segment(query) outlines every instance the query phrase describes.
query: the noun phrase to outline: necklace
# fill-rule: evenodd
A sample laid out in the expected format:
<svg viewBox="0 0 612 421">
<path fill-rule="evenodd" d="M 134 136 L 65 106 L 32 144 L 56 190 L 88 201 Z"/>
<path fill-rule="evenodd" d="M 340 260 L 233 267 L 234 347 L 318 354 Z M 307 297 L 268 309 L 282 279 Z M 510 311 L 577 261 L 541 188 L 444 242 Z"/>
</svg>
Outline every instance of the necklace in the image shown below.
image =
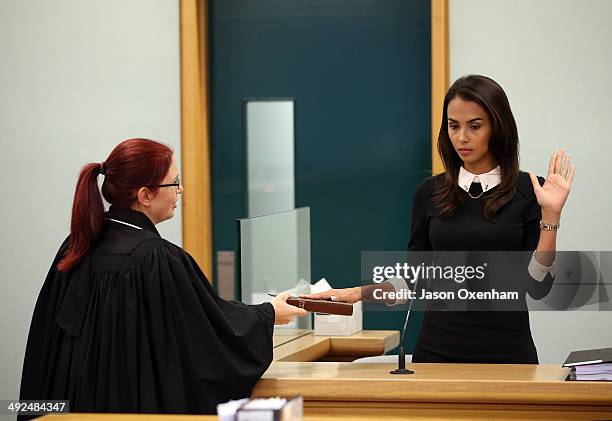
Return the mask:
<svg viewBox="0 0 612 421">
<path fill-rule="evenodd" d="M 468 194 L 470 198 L 475 199 L 479 199 L 484 193 L 488 188 L 488 185 L 486 185 L 484 189 L 481 188 L 482 190 L 480 194 L 476 196 L 474 196 L 471 194 L 467 185 L 465 185 L 465 190 Z"/>
</svg>

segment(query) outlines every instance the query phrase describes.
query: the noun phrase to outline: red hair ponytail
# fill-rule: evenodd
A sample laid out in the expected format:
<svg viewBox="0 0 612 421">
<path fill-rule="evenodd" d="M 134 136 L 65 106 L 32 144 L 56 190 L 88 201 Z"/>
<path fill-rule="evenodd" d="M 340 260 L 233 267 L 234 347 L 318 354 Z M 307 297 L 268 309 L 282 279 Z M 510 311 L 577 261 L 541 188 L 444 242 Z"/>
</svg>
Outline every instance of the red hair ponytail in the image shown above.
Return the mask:
<svg viewBox="0 0 612 421">
<path fill-rule="evenodd" d="M 74 197 L 71 222 L 71 233 L 69 245 L 67 252 L 57 266 L 58 270 L 65 271 L 76 265 L 100 236 L 104 222 L 104 207 L 101 195 L 98 187 L 97 178 L 101 171 L 101 164 L 97 163 L 91 163 L 84 166 L 80 173 Z"/>
<path fill-rule="evenodd" d="M 102 194 L 108 203 L 129 209 L 136 199 L 136 192 L 143 186 L 155 191 L 168 172 L 172 162 L 172 149 L 161 143 L 152 140 L 135 138 L 121 142 L 111 153 L 103 164 L 95 163 L 88 164 L 82 169 L 78 180 L 73 203 L 71 225 L 71 234 L 67 251 L 56 267 L 61 271 L 66 271 L 79 263 L 100 238 L 104 225 L 104 207 L 97 180 L 98 175 L 104 172 L 105 178 L 102 187 Z"/>
</svg>

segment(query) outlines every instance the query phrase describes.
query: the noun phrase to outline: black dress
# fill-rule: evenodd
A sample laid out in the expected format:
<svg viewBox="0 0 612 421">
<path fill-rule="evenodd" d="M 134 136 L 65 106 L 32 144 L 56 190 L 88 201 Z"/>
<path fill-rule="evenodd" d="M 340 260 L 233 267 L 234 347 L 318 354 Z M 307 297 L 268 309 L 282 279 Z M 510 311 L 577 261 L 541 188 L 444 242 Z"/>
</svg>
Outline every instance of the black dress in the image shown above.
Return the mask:
<svg viewBox="0 0 612 421">
<path fill-rule="evenodd" d="M 216 413 L 216 404 L 232 399 L 248 397 L 257 381 L 272 361 L 272 341 L 274 310 L 270 303 L 251 305 L 221 300 L 189 253 L 161 238 L 154 225 L 143 213 L 111 207 L 101 241 L 78 266 L 65 273 L 56 270 L 56 265 L 66 248 L 68 240 L 61 247 L 44 283 L 35 308 L 28 339 L 21 384 L 20 399 L 69 400 L 70 412 L 211 413 Z"/>
<path fill-rule="evenodd" d="M 436 185 L 442 181 L 443 175 L 427 178 L 417 188 L 413 204 L 413 217 L 409 251 L 451 251 L 536 250 L 539 239 L 541 212 L 528 173 L 520 172 L 517 189 L 512 199 L 497 212 L 494 223 L 486 222 L 484 215 L 484 200 L 495 188 L 488 190 L 478 199 L 471 199 L 466 192 L 457 187 L 465 196 L 464 201 L 450 218 L 440 218 L 431 200 Z M 526 308 L 526 293 L 538 300 L 548 293 L 552 284 L 552 278 L 549 273 L 542 283 L 529 277 L 526 263 L 516 269 L 524 281 L 525 285 L 521 298 L 525 311 L 425 311 L 423 323 L 413 355 L 413 362 L 500 363 L 538 363 L 537 352 L 531 335 L 528 312 Z"/>
</svg>

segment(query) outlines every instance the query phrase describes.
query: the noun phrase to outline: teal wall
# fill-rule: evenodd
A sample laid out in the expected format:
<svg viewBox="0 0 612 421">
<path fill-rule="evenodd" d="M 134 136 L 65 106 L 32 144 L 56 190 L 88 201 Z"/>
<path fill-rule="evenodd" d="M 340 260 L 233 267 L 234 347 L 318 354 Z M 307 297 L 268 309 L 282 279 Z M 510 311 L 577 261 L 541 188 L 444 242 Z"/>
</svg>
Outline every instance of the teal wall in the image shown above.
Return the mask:
<svg viewBox="0 0 612 421">
<path fill-rule="evenodd" d="M 243 102 L 246 98 L 295 98 L 296 207 L 311 207 L 312 280 L 327 277 L 336 288 L 360 284 L 360 254 L 362 250 L 405 250 L 409 239 L 412 197 L 417 184 L 431 172 L 430 1 L 386 0 L 210 0 L 211 145 L 213 192 L 213 250 L 236 250 L 236 219 L 246 216 L 244 115 Z M 367 312 L 364 319 L 365 329 L 400 329 L 406 314 Z M 414 317 L 408 344 L 411 349 L 421 317 Z"/>
</svg>

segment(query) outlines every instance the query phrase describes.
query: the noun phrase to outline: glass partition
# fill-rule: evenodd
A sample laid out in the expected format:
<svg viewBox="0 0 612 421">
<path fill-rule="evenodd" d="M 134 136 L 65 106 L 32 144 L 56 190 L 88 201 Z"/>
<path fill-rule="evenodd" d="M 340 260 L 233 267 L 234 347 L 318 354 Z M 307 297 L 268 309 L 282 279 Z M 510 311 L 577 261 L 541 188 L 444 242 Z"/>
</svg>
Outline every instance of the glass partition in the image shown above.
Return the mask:
<svg viewBox="0 0 612 421">
<path fill-rule="evenodd" d="M 248 216 L 252 217 L 295 208 L 294 165 L 294 104 L 292 100 L 268 100 L 249 100 L 245 103 L 246 111 L 247 188 Z"/>
<path fill-rule="evenodd" d="M 288 211 L 238 220 L 239 244 L 239 288 L 241 301 L 247 304 L 257 304 L 270 300 L 269 294 L 276 294 L 286 290 L 291 290 L 294 295 L 308 292 L 311 280 L 310 267 L 310 209 L 306 207 Z M 285 327 L 291 329 L 299 328 L 306 329 L 311 329 L 311 316 L 297 318 L 295 322 Z"/>
</svg>

